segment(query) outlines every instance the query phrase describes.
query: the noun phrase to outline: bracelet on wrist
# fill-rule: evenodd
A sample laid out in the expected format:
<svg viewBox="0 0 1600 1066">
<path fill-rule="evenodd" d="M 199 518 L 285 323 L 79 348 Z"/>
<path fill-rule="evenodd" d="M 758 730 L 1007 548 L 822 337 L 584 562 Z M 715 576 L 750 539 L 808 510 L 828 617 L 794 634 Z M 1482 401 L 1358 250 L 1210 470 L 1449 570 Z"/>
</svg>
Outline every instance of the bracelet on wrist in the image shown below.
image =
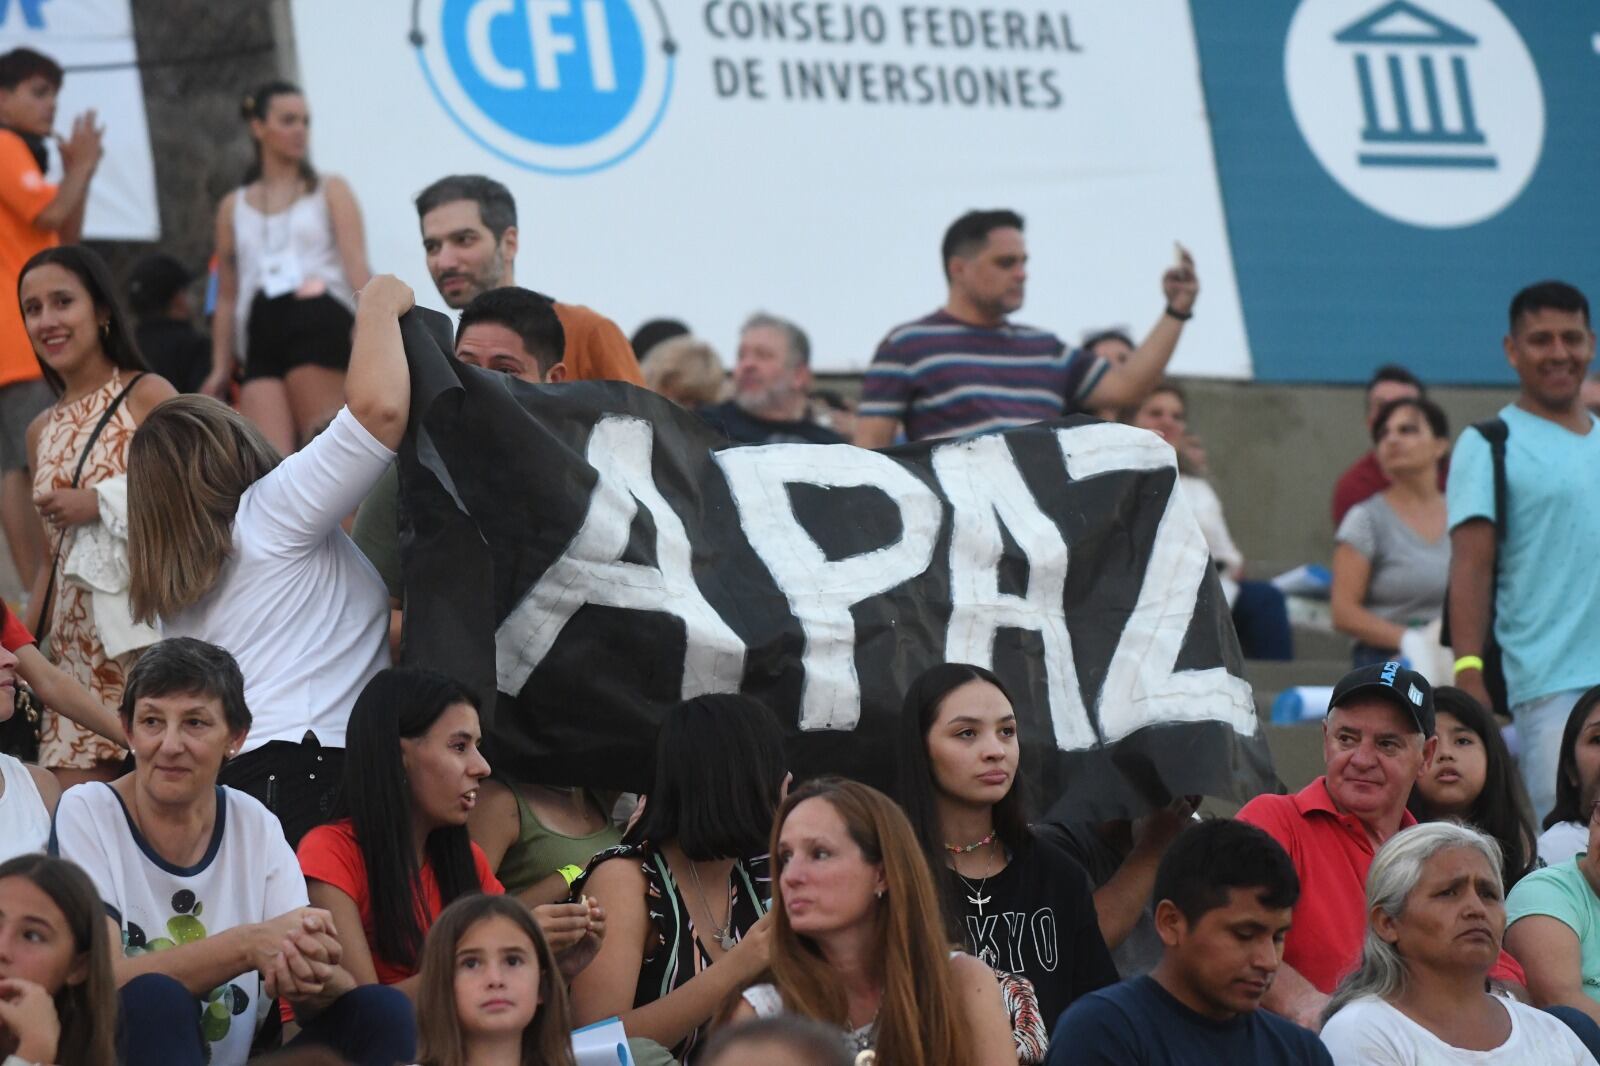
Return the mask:
<svg viewBox="0 0 1600 1066">
<path fill-rule="evenodd" d="M 576 865 L 569 864 L 558 869 L 556 872 L 561 875 L 569 889 L 574 882 L 584 873 L 583 868 Z"/>
<path fill-rule="evenodd" d="M 1456 658 L 1453 669 L 1454 674 L 1458 676 L 1462 673 L 1469 670 L 1484 671 L 1484 660 L 1478 655 L 1467 655 Z"/>
<path fill-rule="evenodd" d="M 1185 312 L 1179 312 L 1169 304 L 1164 308 L 1164 314 L 1180 322 L 1186 322 L 1193 318 L 1194 314 L 1193 310 Z"/>
</svg>

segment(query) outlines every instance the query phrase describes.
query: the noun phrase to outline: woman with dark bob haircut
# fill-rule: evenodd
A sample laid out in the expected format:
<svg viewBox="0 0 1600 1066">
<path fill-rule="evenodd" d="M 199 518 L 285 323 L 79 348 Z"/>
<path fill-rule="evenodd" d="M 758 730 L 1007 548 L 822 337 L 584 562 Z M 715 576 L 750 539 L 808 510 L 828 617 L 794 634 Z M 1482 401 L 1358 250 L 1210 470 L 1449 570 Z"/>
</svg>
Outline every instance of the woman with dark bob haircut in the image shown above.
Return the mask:
<svg viewBox="0 0 1600 1066">
<path fill-rule="evenodd" d="M 596 898 L 606 914 L 607 932 L 598 954 L 572 985 L 574 1020 L 580 1026 L 618 1015 L 631 1037 L 642 1037 L 671 1048 L 673 1057 L 683 1062 L 698 1043 L 705 1027 L 730 996 L 756 979 L 767 968 L 771 923 L 767 848 L 774 815 L 786 789 L 783 737 L 773 713 L 750 697 L 708 694 L 683 702 L 667 714 L 657 737 L 654 777 L 643 813 L 618 846 L 598 854 L 573 890 Z"/>
<path fill-rule="evenodd" d="M 1454 818 L 1496 839 L 1502 853 L 1502 880 L 1507 891 L 1533 867 L 1535 840 L 1530 803 L 1496 722 L 1477 700 L 1460 689 L 1444 686 L 1434 690 L 1438 747 L 1434 760 L 1414 786 L 1407 807 L 1420 822 Z"/>
<path fill-rule="evenodd" d="M 1025 1001 L 1013 1007 L 1014 1033 L 1021 1062 L 1042 1062 L 1047 1035 L 1062 1011 L 1076 998 L 1117 981 L 1117 972 L 1101 933 L 1086 873 L 1071 857 L 1034 836 L 1028 824 L 1025 782 L 1020 775 L 1019 719 L 1001 679 L 987 669 L 965 663 L 944 663 L 928 669 L 908 687 L 900 717 L 899 796 L 935 879 L 949 936 L 1004 976 L 1008 997 Z M 1034 1016 L 1025 1003 L 1030 984 L 1040 1011 Z M 1008 922 L 1019 920 L 1024 936 L 1008 931 Z"/>
</svg>

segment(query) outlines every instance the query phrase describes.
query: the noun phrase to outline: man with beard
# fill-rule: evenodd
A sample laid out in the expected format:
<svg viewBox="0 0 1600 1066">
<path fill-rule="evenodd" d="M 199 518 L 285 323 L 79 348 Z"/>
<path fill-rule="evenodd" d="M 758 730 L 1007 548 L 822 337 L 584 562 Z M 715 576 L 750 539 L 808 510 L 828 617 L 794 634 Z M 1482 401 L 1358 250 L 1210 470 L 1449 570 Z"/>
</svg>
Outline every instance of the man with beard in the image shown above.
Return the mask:
<svg viewBox="0 0 1600 1066">
<path fill-rule="evenodd" d="M 1553 808 L 1563 727 L 1582 693 L 1600 681 L 1600 568 L 1582 563 L 1600 542 L 1600 422 L 1581 403 L 1581 385 L 1596 352 L 1588 301 L 1576 288 L 1557 280 L 1526 287 L 1513 298 L 1503 348 L 1521 384 L 1519 397 L 1498 414 L 1504 426 L 1504 522 L 1496 523 L 1495 465 L 1490 444 L 1475 426 L 1462 432 L 1453 453 L 1447 492 L 1451 546 L 1449 619 L 1455 662 L 1455 685 L 1492 707 L 1483 674 L 1483 656 L 1491 622 L 1503 656 L 1506 699 L 1517 732 L 1520 768 L 1539 821 Z"/>
<path fill-rule="evenodd" d="M 741 331 L 734 373 L 734 399 L 701 410 L 700 414 L 709 424 L 737 443 L 754 444 L 783 443 L 845 443 L 841 435 L 811 420 L 808 396 L 812 379 L 809 366 L 810 346 L 806 334 L 793 322 L 765 313 L 757 313 L 747 320 Z"/>
<path fill-rule="evenodd" d="M 1084 349 L 1073 350 L 1050 332 L 1015 323 L 1010 318 L 1024 303 L 1028 258 L 1022 216 L 1011 210 L 970 211 L 949 226 L 940 249 L 948 287 L 946 304 L 936 312 L 893 329 L 878 348 L 864 378 L 853 443 L 876 449 L 892 444 L 901 430 L 912 441 L 1018 426 L 1082 411 L 1133 408 L 1162 380 L 1186 322 L 1192 318 L 1199 287 L 1191 256 L 1179 245 L 1176 263 L 1161 278 L 1166 307 L 1139 347 L 1116 363 Z"/>
<path fill-rule="evenodd" d="M 450 308 L 460 310 L 485 291 L 518 285 L 513 275 L 520 239 L 515 201 L 506 186 L 482 175 L 452 175 L 436 181 L 418 195 L 416 202 L 427 265 L 439 293 Z M 619 380 L 642 386 L 643 382 L 630 342 L 613 321 L 586 307 L 557 301 L 554 305 L 566 338 L 564 358 L 566 380 Z"/>
</svg>

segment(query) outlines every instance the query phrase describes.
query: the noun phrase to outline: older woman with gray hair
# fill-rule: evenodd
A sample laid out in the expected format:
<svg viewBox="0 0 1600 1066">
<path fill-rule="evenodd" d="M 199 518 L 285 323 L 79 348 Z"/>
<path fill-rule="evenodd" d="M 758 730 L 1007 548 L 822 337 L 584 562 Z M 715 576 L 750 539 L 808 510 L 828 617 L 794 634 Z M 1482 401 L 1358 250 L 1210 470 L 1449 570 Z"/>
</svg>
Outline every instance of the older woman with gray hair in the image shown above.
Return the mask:
<svg viewBox="0 0 1600 1066">
<path fill-rule="evenodd" d="M 1377 852 L 1367 878 L 1368 928 L 1358 969 L 1342 982 L 1329 1004 L 1321 1036 L 1337 1066 L 1439 1066 L 1468 1062 L 1477 1066 L 1586 1066 L 1597 1062 L 1571 1028 L 1553 1015 L 1486 992 L 1486 976 L 1498 957 L 1506 923 L 1500 849 L 1492 838 L 1453 821 L 1422 824 L 1396 834 Z"/>
</svg>

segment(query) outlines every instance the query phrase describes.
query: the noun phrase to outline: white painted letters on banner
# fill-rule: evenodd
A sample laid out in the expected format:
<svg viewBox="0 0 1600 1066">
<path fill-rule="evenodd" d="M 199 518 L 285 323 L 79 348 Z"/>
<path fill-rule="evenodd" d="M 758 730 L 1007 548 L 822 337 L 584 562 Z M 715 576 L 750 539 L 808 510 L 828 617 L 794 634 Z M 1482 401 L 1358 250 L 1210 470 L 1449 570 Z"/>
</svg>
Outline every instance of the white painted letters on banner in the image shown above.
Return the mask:
<svg viewBox="0 0 1600 1066">
<path fill-rule="evenodd" d="M 844 445 L 781 444 L 723 449 L 714 457 L 728 480 L 746 538 L 768 568 L 800 624 L 805 641 L 802 663 L 805 675 L 799 724 L 802 730 L 853 730 L 860 718 L 860 686 L 855 662 L 856 632 L 850 608 L 924 573 L 930 564 L 942 517 L 942 506 L 934 492 L 888 456 Z M 898 540 L 874 550 L 830 561 L 794 515 L 787 490 L 794 483 L 834 488 L 867 487 L 882 490 L 899 508 L 903 532 Z"/>
<path fill-rule="evenodd" d="M 953 507 L 953 521 L 949 557 L 952 610 L 946 641 L 946 660 L 992 667 L 996 632 L 1001 628 L 1034 630 L 1042 637 L 1051 716 L 1059 746 L 1068 751 L 1094 746 L 1095 738 L 1084 707 L 1062 604 L 1069 559 L 1068 547 L 1057 525 L 1039 509 L 1002 435 L 985 435 L 934 449 L 930 457 L 941 487 Z M 1021 596 L 999 591 L 999 566 L 1004 549 L 1001 526 L 1008 530 L 1028 561 L 1028 586 Z"/>
<path fill-rule="evenodd" d="M 496 632 L 497 683 L 502 692 L 518 693 L 576 611 L 586 603 L 671 614 L 683 620 L 687 637 L 681 696 L 686 699 L 713 692 L 738 692 L 743 673 L 745 645 L 702 595 L 691 571 L 691 548 L 683 523 L 655 485 L 651 471 L 653 429 L 649 423 L 633 417 L 610 415 L 599 420 L 591 434 L 585 458 L 599 475 L 584 522 L 560 558 L 550 566 Z M 656 528 L 656 568 L 622 560 L 640 504 L 648 510 Z"/>
<path fill-rule="evenodd" d="M 1220 667 L 1178 672 L 1175 665 L 1191 622 L 1211 555 L 1176 478 L 1153 544 L 1138 598 L 1121 634 L 1097 702 L 1101 741 L 1110 744 L 1149 724 L 1221 720 L 1242 735 L 1255 735 L 1259 727 L 1249 684 Z M 1110 473 L 1176 467 L 1172 449 L 1152 433 L 1123 425 L 1105 424 L 1058 430 L 1056 435 L 1074 481 Z"/>
</svg>

